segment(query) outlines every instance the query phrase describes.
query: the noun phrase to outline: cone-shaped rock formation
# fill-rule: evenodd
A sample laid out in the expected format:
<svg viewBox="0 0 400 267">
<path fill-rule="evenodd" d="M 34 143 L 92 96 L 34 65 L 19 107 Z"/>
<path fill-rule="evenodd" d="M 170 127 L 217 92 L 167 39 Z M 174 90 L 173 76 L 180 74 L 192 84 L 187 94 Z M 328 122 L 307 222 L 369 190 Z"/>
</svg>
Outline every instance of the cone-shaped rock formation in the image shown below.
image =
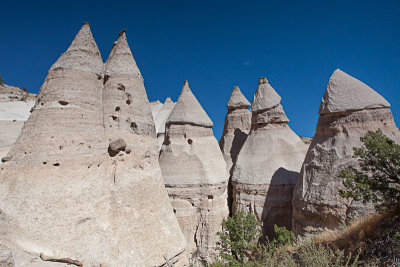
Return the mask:
<svg viewBox="0 0 400 267">
<path fill-rule="evenodd" d="M 163 182 L 157 159 L 157 148 L 154 126 L 144 86 L 123 33 L 119 38 L 105 66 L 107 78 L 103 80 L 98 72 L 104 68 L 89 26 L 85 24 L 74 40 L 71 46 L 52 67 L 41 89 L 34 109 L 14 147 L 9 153 L 11 160 L 4 164 L 0 177 L 0 228 L 2 233 L 0 242 L 19 253 L 42 254 L 41 258 L 72 259 L 88 266 L 157 266 L 165 264 L 166 259 L 173 262 L 184 251 L 186 243 L 173 212 Z M 29 264 L 30 257 L 17 257 L 14 262 L 17 266 Z M 116 64 L 116 57 L 125 64 Z M 129 93 L 132 103 L 127 103 Z"/>
<path fill-rule="evenodd" d="M 158 100 L 157 100 L 155 101 L 154 101 L 150 103 L 152 114 L 153 119 L 154 121 L 156 117 L 161 108 L 162 108 L 163 104 Z"/>
<path fill-rule="evenodd" d="M 320 107 L 320 116 L 316 128 L 316 132 L 305 158 L 293 196 L 293 229 L 298 235 L 307 232 L 318 232 L 328 228 L 334 228 L 340 225 L 341 221 L 347 222 L 366 215 L 374 210 L 371 205 L 364 205 L 358 202 L 345 199 L 341 197 L 339 192 L 343 187 L 343 180 L 337 176 L 342 169 L 350 166 L 357 167 L 359 162 L 353 156 L 353 147 L 362 147 L 360 137 L 364 136 L 368 131 L 375 131 L 379 129 L 390 138 L 400 144 L 400 133 L 396 126 L 391 112 L 388 108 L 389 104 L 384 98 L 368 86 L 340 70 L 335 70 L 329 82 Z"/>
<path fill-rule="evenodd" d="M 177 218 L 188 243 L 188 255 L 197 251 L 200 258 L 210 260 L 218 239 L 216 232 L 220 231 L 222 219 L 228 215 L 227 196 L 227 174 L 224 159 L 213 134 L 211 121 L 191 91 L 186 80 L 178 100 L 166 123 L 166 137 L 161 149 L 159 161 L 166 187 Z"/>
<path fill-rule="evenodd" d="M 234 86 L 234 87 L 227 105 L 228 111 L 226 115 L 223 133 L 219 143 L 220 148 L 227 164 L 227 170 L 230 174 L 228 189 L 228 206 L 232 207 L 232 194 L 231 175 L 233 170 L 233 166 L 250 130 L 251 124 L 251 111 L 247 109 L 252 105 L 249 102 L 241 92 L 238 86 Z"/>
<path fill-rule="evenodd" d="M 175 105 L 175 103 L 168 97 L 165 101 L 162 107 L 157 115 L 155 119 L 155 124 L 156 128 L 157 138 L 159 146 L 159 149 L 161 149 L 161 146 L 164 141 L 165 133 L 165 128 L 166 122 Z"/>
<path fill-rule="evenodd" d="M 288 120 L 280 103 L 280 97 L 265 78 L 260 78 L 258 88 L 254 96 L 252 107 L 252 122 L 250 132 L 239 154 L 233 171 L 232 180 L 233 188 L 234 208 L 244 209 L 253 212 L 263 223 L 264 234 L 271 236 L 273 232 L 273 225 L 286 226 L 289 230 L 291 226 L 291 203 L 293 191 L 307 147 L 302 141 L 290 128 L 287 124 Z"/>
<path fill-rule="evenodd" d="M 83 27 L 80 30 L 65 53 L 63 53 L 57 61 L 53 65 L 50 70 L 50 73 L 60 69 L 74 70 L 97 74 L 97 75 L 101 76 L 103 71 L 103 64 L 99 50 L 91 32 L 90 27 L 88 23 L 84 23 Z"/>
<path fill-rule="evenodd" d="M 187 81 L 185 81 L 183 88 L 179 97 L 180 101 L 177 102 L 168 119 L 168 123 L 187 124 L 197 125 L 207 127 L 212 127 L 213 123 L 209 117 L 200 104 L 194 96 L 190 89 Z"/>
</svg>

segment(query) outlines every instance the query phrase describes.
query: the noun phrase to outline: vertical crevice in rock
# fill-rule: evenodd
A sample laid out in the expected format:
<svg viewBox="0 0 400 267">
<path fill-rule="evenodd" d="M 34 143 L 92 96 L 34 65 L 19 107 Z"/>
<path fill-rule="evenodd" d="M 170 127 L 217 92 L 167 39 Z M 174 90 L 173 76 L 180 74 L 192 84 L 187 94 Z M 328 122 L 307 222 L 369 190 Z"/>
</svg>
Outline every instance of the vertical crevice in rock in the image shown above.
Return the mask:
<svg viewBox="0 0 400 267">
<path fill-rule="evenodd" d="M 226 115 L 223 133 L 219 142 L 220 148 L 224 156 L 229 174 L 228 187 L 228 207 L 231 216 L 232 214 L 233 197 L 232 184 L 232 171 L 238 155 L 245 141 L 250 130 L 251 122 L 251 111 L 248 110 L 251 104 L 249 102 L 241 92 L 238 86 L 234 86 L 230 97 L 226 107 L 227 107 L 228 111 Z"/>
</svg>

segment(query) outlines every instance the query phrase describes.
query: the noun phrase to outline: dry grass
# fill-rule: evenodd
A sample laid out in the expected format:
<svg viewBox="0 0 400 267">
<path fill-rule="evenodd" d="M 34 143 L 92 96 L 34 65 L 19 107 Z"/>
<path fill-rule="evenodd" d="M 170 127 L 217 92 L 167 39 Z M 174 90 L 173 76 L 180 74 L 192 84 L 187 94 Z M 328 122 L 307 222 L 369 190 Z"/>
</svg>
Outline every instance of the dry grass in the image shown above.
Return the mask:
<svg viewBox="0 0 400 267">
<path fill-rule="evenodd" d="M 385 220 L 390 218 L 395 214 L 391 211 L 390 213 L 376 214 L 371 215 L 366 218 L 358 220 L 343 229 L 334 231 L 326 231 L 316 236 L 312 240 L 314 244 L 318 244 L 327 245 L 333 248 L 344 249 L 351 252 L 355 252 L 360 249 L 363 250 L 365 249 L 364 241 L 367 239 L 374 239 L 380 236 L 385 230 L 382 226 Z"/>
</svg>

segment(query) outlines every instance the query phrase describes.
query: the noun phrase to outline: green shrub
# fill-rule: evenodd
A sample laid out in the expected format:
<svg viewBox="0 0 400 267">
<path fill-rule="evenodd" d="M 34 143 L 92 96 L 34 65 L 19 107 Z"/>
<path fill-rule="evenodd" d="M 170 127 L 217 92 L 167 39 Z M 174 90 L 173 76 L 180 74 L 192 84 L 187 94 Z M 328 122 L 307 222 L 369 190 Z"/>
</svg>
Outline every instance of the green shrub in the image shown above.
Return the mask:
<svg viewBox="0 0 400 267">
<path fill-rule="evenodd" d="M 276 237 L 272 242 L 273 245 L 278 246 L 289 245 L 293 245 L 295 242 L 296 238 L 293 232 L 290 231 L 285 228 L 284 226 L 280 227 L 275 224 L 274 227 L 274 231 L 276 235 Z"/>
<path fill-rule="evenodd" d="M 1 87 L 4 83 L 4 79 L 1 78 L 1 74 L 0 77 L 0 85 Z"/>
<path fill-rule="evenodd" d="M 261 225 L 254 214 L 241 211 L 236 211 L 234 215 L 223 220 L 222 225 L 222 231 L 216 234 L 221 238 L 217 248 L 219 251 L 219 255 L 223 261 L 217 264 L 227 263 L 230 266 L 244 266 L 243 264 L 247 262 L 253 251 L 257 246 L 257 243 L 262 234 Z"/>
<path fill-rule="evenodd" d="M 363 143 L 362 148 L 354 148 L 354 157 L 359 159 L 360 166 L 360 170 L 351 167 L 341 171 L 338 177 L 345 178 L 344 182 L 345 190 L 340 191 L 343 197 L 364 201 L 364 203 L 368 202 L 372 202 L 376 204 L 377 208 L 384 210 L 388 208 L 399 207 L 400 199 L 400 146 L 383 134 L 381 130 L 375 132 L 368 131 L 366 135 L 360 138 Z"/>
</svg>

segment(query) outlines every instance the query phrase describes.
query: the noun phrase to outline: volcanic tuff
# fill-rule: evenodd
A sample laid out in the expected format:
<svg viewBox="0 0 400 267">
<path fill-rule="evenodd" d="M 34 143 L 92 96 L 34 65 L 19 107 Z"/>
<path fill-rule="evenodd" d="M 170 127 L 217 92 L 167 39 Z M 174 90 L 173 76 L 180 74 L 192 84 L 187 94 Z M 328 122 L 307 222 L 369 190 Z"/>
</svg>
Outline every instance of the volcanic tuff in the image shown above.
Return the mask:
<svg viewBox="0 0 400 267">
<path fill-rule="evenodd" d="M 291 228 L 291 206 L 292 194 L 307 147 L 303 142 L 290 128 L 287 124 L 289 120 L 286 116 L 280 103 L 280 97 L 265 78 L 259 78 L 258 88 L 254 96 L 251 108 L 252 112 L 251 127 L 250 133 L 240 151 L 232 173 L 233 196 L 233 211 L 236 208 L 253 212 L 262 221 L 264 234 L 272 236 L 274 224 Z"/>
<path fill-rule="evenodd" d="M 158 100 L 150 102 L 151 109 L 152 113 L 153 120 L 155 120 L 155 118 L 162 107 L 164 105 Z M 156 128 L 157 130 L 157 125 Z"/>
<path fill-rule="evenodd" d="M 230 177 L 229 179 L 228 192 L 228 206 L 232 207 L 232 190 L 231 179 L 233 168 L 232 168 L 236 161 L 238 155 L 246 139 L 251 127 L 251 112 L 247 109 L 251 105 L 249 102 L 241 92 L 238 86 L 234 86 L 229 100 L 226 106 L 228 110 L 225 119 L 224 129 L 220 140 L 219 145 L 224 157 Z"/>
<path fill-rule="evenodd" d="M 154 121 L 156 128 L 157 137 L 159 148 L 160 150 L 164 141 L 165 133 L 165 128 L 166 122 L 175 105 L 175 103 L 168 97 L 165 101 L 162 107 L 159 111 Z"/>
<path fill-rule="evenodd" d="M 348 222 L 354 219 L 364 216 L 373 211 L 373 207 L 342 198 L 339 192 L 343 187 L 343 180 L 337 176 L 341 170 L 349 166 L 358 167 L 358 161 L 353 156 L 353 147 L 362 147 L 360 137 L 364 136 L 367 131 L 374 131 L 381 129 L 383 133 L 400 144 L 400 133 L 396 126 L 391 111 L 387 108 L 391 105 L 381 96 L 371 88 L 360 81 L 338 69 L 333 74 L 330 79 L 320 107 L 320 116 L 316 128 L 316 132 L 305 158 L 293 196 L 293 229 L 298 235 L 307 232 L 317 232 L 327 228 L 333 228 L 339 226 L 342 221 Z"/>
<path fill-rule="evenodd" d="M 224 160 L 212 130 L 212 122 L 190 89 L 187 81 L 185 81 L 182 91 L 166 123 L 166 137 L 161 149 L 159 161 L 166 187 L 176 216 L 188 243 L 187 256 L 194 252 L 199 259 L 211 260 L 218 238 L 215 233 L 221 230 L 221 221 L 228 215 L 227 196 L 227 174 Z"/>
<path fill-rule="evenodd" d="M 0 158 L 4 158 L 16 140 L 20 133 L 25 122 L 28 118 L 30 114 L 30 111 L 34 105 L 36 95 L 31 93 L 25 92 L 17 87 L 10 86 L 3 84 L 5 85 L 0 85 Z M 7 158 L 2 159 L 7 161 Z"/>
<path fill-rule="evenodd" d="M 36 104 L 15 145 L 8 154 L 10 161 L 4 164 L 0 176 L 0 228 L 2 232 L 0 242 L 13 252 L 16 265 L 30 264 L 34 255 L 38 266 L 47 266 L 37 256 L 42 253 L 42 259 L 55 258 L 68 258 L 78 261 L 84 265 L 121 266 L 151 266 L 164 264 L 166 260 L 177 261 L 184 250 L 186 243 L 173 212 L 163 183 L 157 158 L 158 154 L 153 121 L 142 78 L 129 48 L 124 31 L 120 34 L 103 69 L 103 63 L 88 24 L 84 24 L 68 49 L 51 68 L 39 93 Z"/>
</svg>

